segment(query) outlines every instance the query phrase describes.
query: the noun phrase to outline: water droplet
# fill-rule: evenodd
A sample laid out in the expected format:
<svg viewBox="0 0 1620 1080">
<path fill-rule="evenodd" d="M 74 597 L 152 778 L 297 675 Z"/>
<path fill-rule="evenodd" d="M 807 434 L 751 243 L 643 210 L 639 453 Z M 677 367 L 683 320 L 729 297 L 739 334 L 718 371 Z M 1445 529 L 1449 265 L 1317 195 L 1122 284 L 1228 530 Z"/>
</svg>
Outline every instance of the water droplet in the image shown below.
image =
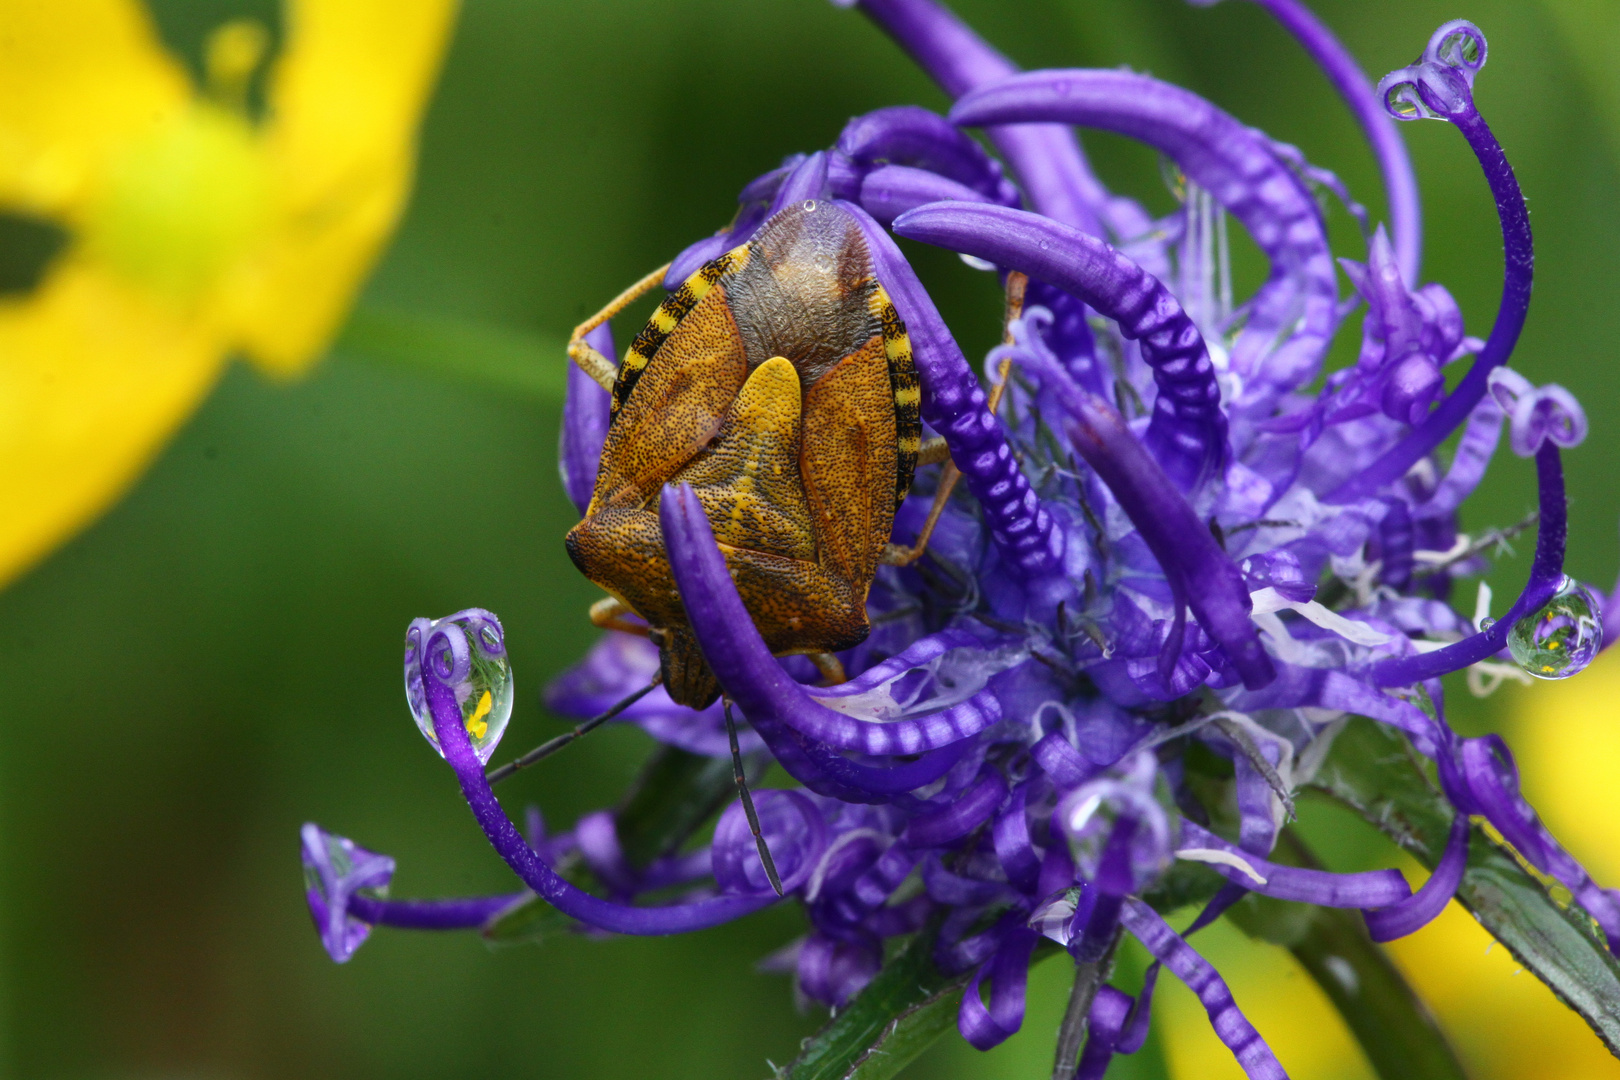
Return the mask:
<svg viewBox="0 0 1620 1080">
<path fill-rule="evenodd" d="M 815 212 L 817 208 L 817 204 L 816 200 L 805 200 L 802 205 L 803 212 Z"/>
<path fill-rule="evenodd" d="M 1601 605 L 1591 590 L 1581 583 L 1566 577 L 1560 590 L 1541 608 L 1516 622 L 1508 635 L 1508 647 L 1515 661 L 1532 676 L 1548 680 L 1566 678 L 1583 671 L 1596 655 L 1603 641 Z"/>
<path fill-rule="evenodd" d="M 421 665 L 424 661 L 432 667 L 433 675 L 453 688 L 465 728 L 480 762 L 488 764 L 507 726 L 513 705 L 513 676 L 500 623 L 491 612 L 471 608 L 439 620 L 415 619 L 407 630 L 404 671 L 407 702 L 420 732 L 442 754 L 426 699 Z"/>
<path fill-rule="evenodd" d="M 1486 616 L 1479 621 L 1478 628 L 1480 632 L 1487 631 L 1496 624 L 1497 620 L 1491 616 Z"/>
<path fill-rule="evenodd" d="M 1479 39 L 1465 30 L 1457 30 L 1444 38 L 1436 51 L 1439 59 L 1448 64 L 1476 68 L 1480 65 L 1481 51 Z"/>
</svg>

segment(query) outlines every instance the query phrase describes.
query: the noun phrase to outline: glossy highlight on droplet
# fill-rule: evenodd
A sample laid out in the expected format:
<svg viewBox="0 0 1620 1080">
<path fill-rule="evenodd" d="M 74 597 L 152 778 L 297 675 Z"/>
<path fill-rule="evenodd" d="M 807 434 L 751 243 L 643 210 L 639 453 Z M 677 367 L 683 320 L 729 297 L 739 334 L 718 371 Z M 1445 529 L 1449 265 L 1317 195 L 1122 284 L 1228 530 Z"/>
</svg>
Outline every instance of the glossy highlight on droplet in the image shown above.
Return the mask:
<svg viewBox="0 0 1620 1080">
<path fill-rule="evenodd" d="M 1601 605 L 1594 593 L 1584 584 L 1566 577 L 1560 590 L 1537 611 L 1518 620 L 1509 633 L 1508 648 L 1516 663 L 1535 678 L 1551 680 L 1568 678 L 1584 670 L 1598 653 L 1603 638 Z"/>
</svg>

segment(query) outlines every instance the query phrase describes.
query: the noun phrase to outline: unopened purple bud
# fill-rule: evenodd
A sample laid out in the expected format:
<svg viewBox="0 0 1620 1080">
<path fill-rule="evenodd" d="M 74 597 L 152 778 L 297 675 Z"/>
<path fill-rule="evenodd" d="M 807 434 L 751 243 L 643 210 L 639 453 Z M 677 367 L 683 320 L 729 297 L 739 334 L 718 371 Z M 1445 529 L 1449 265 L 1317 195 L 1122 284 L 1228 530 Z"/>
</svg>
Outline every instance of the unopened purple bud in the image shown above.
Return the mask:
<svg viewBox="0 0 1620 1080">
<path fill-rule="evenodd" d="M 1385 414 L 1401 422 L 1416 424 L 1426 415 L 1429 407 L 1442 390 L 1444 382 L 1439 367 L 1432 357 L 1419 352 L 1410 355 L 1398 362 L 1390 372 L 1381 397 L 1381 407 Z"/>
</svg>

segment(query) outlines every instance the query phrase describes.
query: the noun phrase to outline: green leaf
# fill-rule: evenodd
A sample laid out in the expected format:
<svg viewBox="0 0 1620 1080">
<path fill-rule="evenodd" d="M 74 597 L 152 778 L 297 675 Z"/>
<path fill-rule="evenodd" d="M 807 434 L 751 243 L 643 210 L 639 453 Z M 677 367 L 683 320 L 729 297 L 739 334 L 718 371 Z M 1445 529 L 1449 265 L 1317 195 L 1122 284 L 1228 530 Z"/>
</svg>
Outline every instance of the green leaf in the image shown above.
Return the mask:
<svg viewBox="0 0 1620 1080">
<path fill-rule="evenodd" d="M 1423 1077 L 1427 1080 L 1466 1080 L 1466 1073 L 1432 1015 L 1384 951 L 1370 939 L 1358 912 L 1276 900 L 1251 894 L 1228 912 L 1228 918 L 1250 935 L 1286 947 L 1330 998 L 1380 1077 L 1389 1080 Z M 1284 830 L 1270 859 L 1278 864 L 1321 868 L 1292 830 Z"/>
<path fill-rule="evenodd" d="M 679 850 L 700 826 L 712 817 L 736 792 L 730 759 L 700 756 L 673 747 L 662 746 L 650 756 L 637 781 L 616 812 L 615 819 L 621 849 L 632 866 L 641 867 Z M 540 942 L 571 926 L 573 921 L 533 894 L 494 915 L 481 931 L 490 944 L 509 945 Z M 591 877 L 582 867 L 562 868 L 562 875 L 584 888 Z M 762 755 L 744 761 L 752 784 L 765 769 Z"/>
<path fill-rule="evenodd" d="M 366 306 L 355 309 L 333 348 L 340 355 L 428 373 L 527 397 L 553 405 L 560 405 L 565 395 L 567 360 L 565 344 L 558 339 L 450 317 Z"/>
<path fill-rule="evenodd" d="M 1620 964 L 1609 951 L 1589 918 L 1576 904 L 1562 905 L 1518 861 L 1508 848 L 1491 840 L 1476 826 L 1470 840 L 1468 865 L 1456 897 L 1514 957 L 1587 1021 L 1611 1052 L 1620 1053 Z M 1432 869 L 1444 849 L 1453 812 L 1403 735 L 1369 721 L 1356 718 L 1341 732 L 1312 785 L 1355 810 Z"/>
</svg>

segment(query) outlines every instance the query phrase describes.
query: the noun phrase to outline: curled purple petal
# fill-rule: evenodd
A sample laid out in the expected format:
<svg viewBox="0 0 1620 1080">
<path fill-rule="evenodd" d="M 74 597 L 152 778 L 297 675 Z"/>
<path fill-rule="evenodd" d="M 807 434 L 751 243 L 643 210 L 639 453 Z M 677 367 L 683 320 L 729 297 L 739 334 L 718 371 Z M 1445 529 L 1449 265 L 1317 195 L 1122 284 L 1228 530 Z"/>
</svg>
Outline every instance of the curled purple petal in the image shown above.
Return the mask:
<svg viewBox="0 0 1620 1080">
<path fill-rule="evenodd" d="M 1458 814 L 1454 820 L 1446 846 L 1440 860 L 1424 885 L 1413 895 L 1388 907 L 1363 912 L 1370 935 L 1375 942 L 1388 942 L 1415 932 L 1437 917 L 1455 894 L 1466 866 L 1470 825 L 1466 815 Z"/>
<path fill-rule="evenodd" d="M 1491 395 L 1506 413 L 1510 422 L 1510 446 L 1519 457 L 1533 457 L 1545 441 L 1550 441 L 1564 448 L 1571 448 L 1583 442 L 1589 428 L 1584 411 L 1571 393 L 1556 383 L 1537 388 L 1517 372 L 1504 366 L 1492 371 L 1487 382 Z"/>
<path fill-rule="evenodd" d="M 1472 367 L 1451 393 L 1413 431 L 1329 495 L 1329 501 L 1341 503 L 1369 495 L 1404 476 L 1413 464 L 1433 451 L 1467 418 L 1486 393 L 1491 372 L 1508 361 L 1522 331 L 1529 304 L 1533 279 L 1534 247 L 1528 213 L 1520 186 L 1499 142 L 1472 103 L 1471 88 L 1474 75 L 1483 65 L 1486 54 L 1485 38 L 1472 24 L 1459 20 L 1443 25 L 1431 39 L 1422 63 L 1387 76 L 1379 85 L 1379 95 L 1396 119 L 1413 119 L 1430 115 L 1447 120 L 1459 129 L 1478 159 L 1496 203 L 1505 249 L 1504 284 L 1496 320 Z"/>
<path fill-rule="evenodd" d="M 1227 986 L 1213 967 L 1166 924 L 1162 918 L 1142 901 L 1133 898 L 1126 901 L 1122 914 L 1124 924 L 1146 949 L 1175 974 L 1200 1000 L 1207 1012 L 1216 1035 L 1232 1052 L 1251 1080 L 1287 1080 L 1287 1075 L 1263 1039 L 1239 1010 Z"/>
<path fill-rule="evenodd" d="M 1387 907 L 1405 900 L 1412 895 L 1409 885 L 1397 869 L 1342 874 L 1273 864 L 1230 843 L 1192 822 L 1182 821 L 1179 857 L 1188 858 L 1186 851 L 1219 852 L 1241 861 L 1248 869 L 1228 863 L 1209 861 L 1212 869 L 1250 890 L 1271 897 L 1328 907 L 1355 908 Z"/>
<path fill-rule="evenodd" d="M 784 893 L 799 890 L 810 877 L 828 843 L 827 827 L 823 815 L 808 797 L 796 791 L 762 790 L 753 794 L 761 832 L 776 864 Z M 714 880 L 724 894 L 759 895 L 772 889 L 759 857 L 741 800 L 728 806 L 716 826 L 711 852 Z"/>
<path fill-rule="evenodd" d="M 1338 324 L 1336 280 L 1321 213 L 1310 192 L 1269 141 L 1192 92 L 1131 72 L 1076 69 L 1022 73 L 963 96 L 949 116 L 953 122 L 973 126 L 1019 121 L 1048 120 L 1099 127 L 1146 142 L 1173 158 L 1182 170 L 1242 222 L 1272 262 L 1272 278 L 1250 304 L 1245 339 L 1234 349 L 1233 364 L 1248 377 L 1258 375 L 1263 358 L 1266 383 L 1286 389 L 1308 382 L 1319 366 Z M 1297 318 L 1301 325 L 1274 354 L 1263 356 L 1275 336 Z"/>
<path fill-rule="evenodd" d="M 1027 212 L 988 205 L 935 205 L 913 211 L 894 223 L 897 234 L 961 252 L 1019 271 L 1058 287 L 1117 323 L 1126 339 L 1140 342 L 1143 360 L 1152 368 L 1158 391 L 1144 442 L 1183 491 L 1190 491 L 1223 472 L 1230 453 L 1220 391 L 1202 336 L 1168 289 L 1117 250 L 1070 227 Z"/>
<path fill-rule="evenodd" d="M 422 665 L 425 696 L 444 757 L 455 773 L 472 813 L 497 853 L 532 891 L 569 916 L 601 930 L 636 935 L 658 935 L 685 932 L 724 923 L 774 903 L 779 898 L 771 891 L 753 895 L 731 895 L 660 907 L 639 908 L 592 896 L 563 879 L 528 845 L 494 796 L 464 726 L 453 686 L 444 680 L 433 663 Z"/>
<path fill-rule="evenodd" d="M 901 165 L 883 165 L 866 174 L 860 185 L 858 202 L 879 224 L 889 224 L 898 216 L 921 205 L 937 201 L 989 202 L 989 198 L 966 186 L 924 170 Z"/>
<path fill-rule="evenodd" d="M 559 469 L 565 492 L 583 516 L 592 498 L 598 466 L 610 419 L 611 394 L 575 364 L 569 364 L 566 395 L 559 441 Z M 610 325 L 605 323 L 586 335 L 586 343 L 611 360 L 617 359 Z"/>
<path fill-rule="evenodd" d="M 906 326 L 922 391 L 921 418 L 944 438 L 968 488 L 985 510 L 990 536 L 1006 561 L 1025 575 L 1039 576 L 1055 568 L 1062 539 L 1011 452 L 1002 428 L 988 410 L 986 395 L 916 275 L 885 231 L 857 206 L 845 205 L 862 229 L 877 273 Z"/>
<path fill-rule="evenodd" d="M 1023 1022 L 1029 958 L 1039 936 L 1021 927 L 1014 927 L 1006 931 L 1005 939 L 992 958 L 981 966 L 964 991 L 958 1018 L 958 1029 L 965 1040 L 978 1049 L 987 1050 L 997 1045 L 1018 1031 Z M 991 981 L 990 1001 L 987 1008 L 980 995 L 981 982 L 988 977 Z"/>
<path fill-rule="evenodd" d="M 700 503 L 688 486 L 664 488 L 660 505 L 661 522 L 671 564 L 692 628 L 716 677 L 789 772 L 815 791 L 824 779 L 848 789 L 897 794 L 933 781 L 945 772 L 965 748 L 967 737 L 953 725 L 980 730 L 996 718 L 993 698 L 983 698 L 982 705 L 971 700 L 917 722 L 889 724 L 860 721 L 817 704 L 784 671 L 765 646 L 737 594 Z M 887 731 L 891 726 L 906 733 L 905 740 L 919 746 L 930 742 L 944 748 L 908 764 L 883 769 L 841 759 L 825 743 L 801 736 L 804 731 L 824 729 L 851 744 L 892 746 L 874 753 L 909 753 Z"/>
<path fill-rule="evenodd" d="M 996 127 L 987 132 L 992 142 L 1010 162 L 1034 208 L 1045 215 L 1095 234 L 1101 234 L 1100 219 L 1110 198 L 1091 171 L 1071 129 L 1061 124 L 1016 124 Z M 979 87 L 1014 74 L 1017 68 L 935 0 L 859 0 L 858 6 L 883 29 L 953 98 Z"/>
<path fill-rule="evenodd" d="M 978 144 L 937 113 L 915 106 L 898 106 L 873 111 L 850 121 L 841 133 L 836 149 L 866 171 L 886 165 L 906 166 L 927 172 L 975 191 L 985 199 L 1006 205 L 1017 205 L 1020 200 L 1016 188 L 1004 177 L 1001 165 Z"/>
<path fill-rule="evenodd" d="M 989 818 L 1007 797 L 1007 785 L 998 770 L 988 768 L 979 781 L 947 806 L 915 818 L 909 823 L 903 836 L 904 842 L 914 848 L 940 847 L 961 839 Z"/>
</svg>

